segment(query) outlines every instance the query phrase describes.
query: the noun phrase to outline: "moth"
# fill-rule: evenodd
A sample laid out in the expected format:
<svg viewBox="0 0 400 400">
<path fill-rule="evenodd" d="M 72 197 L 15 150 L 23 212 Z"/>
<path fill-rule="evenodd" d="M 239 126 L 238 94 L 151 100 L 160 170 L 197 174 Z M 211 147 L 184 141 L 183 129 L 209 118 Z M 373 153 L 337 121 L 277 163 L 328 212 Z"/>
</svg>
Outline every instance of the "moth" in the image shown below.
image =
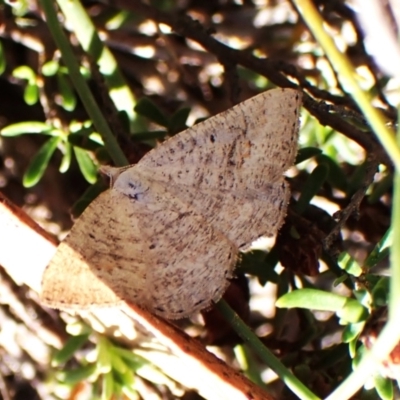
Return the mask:
<svg viewBox="0 0 400 400">
<path fill-rule="evenodd" d="M 176 319 L 189 316 L 209 306 L 220 299 L 226 289 L 233 274 L 239 251 L 248 248 L 253 241 L 262 236 L 274 236 L 283 223 L 290 194 L 283 174 L 294 162 L 297 150 L 301 93 L 293 89 L 273 89 L 260 94 L 196 125 L 169 139 L 145 155 L 138 164 L 123 168 L 108 167 L 107 171 L 111 178 L 111 187 L 96 198 L 76 222 L 67 237 L 60 245 L 43 275 L 41 299 L 47 306 L 70 310 L 77 310 L 120 305 L 124 301 L 132 302 L 168 319 Z"/>
</svg>

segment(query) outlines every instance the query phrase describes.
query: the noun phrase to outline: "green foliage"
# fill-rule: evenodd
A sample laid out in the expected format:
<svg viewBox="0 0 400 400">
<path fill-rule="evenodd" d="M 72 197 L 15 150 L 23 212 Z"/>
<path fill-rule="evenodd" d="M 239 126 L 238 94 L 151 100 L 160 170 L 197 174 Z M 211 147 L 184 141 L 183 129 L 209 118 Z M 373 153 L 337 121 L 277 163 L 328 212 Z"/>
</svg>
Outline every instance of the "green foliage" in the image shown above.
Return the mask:
<svg viewBox="0 0 400 400">
<path fill-rule="evenodd" d="M 325 311 L 334 311 L 344 323 L 357 323 L 364 320 L 368 317 L 368 310 L 356 300 L 336 294 L 314 289 L 305 289 L 307 288 L 293 291 L 286 294 L 279 298 L 276 303 L 276 306 L 280 308 L 291 308 L 295 307 Z"/>
<path fill-rule="evenodd" d="M 57 367 L 65 363 L 74 357 L 75 353 L 88 341 L 89 337 L 89 333 L 79 335 L 71 336 L 64 345 L 64 347 L 54 354 L 52 361 L 52 365 Z"/>
<path fill-rule="evenodd" d="M 157 383 L 166 381 L 163 374 L 142 357 L 129 350 L 115 344 L 103 337 L 85 329 L 86 333 L 71 336 L 60 350 L 54 353 L 51 364 L 58 369 L 55 374 L 57 383 L 72 388 L 84 381 L 91 383 L 93 396 L 103 399 L 108 400 L 115 396 L 126 396 L 130 399 L 137 399 L 138 395 L 135 388 L 135 375 L 145 376 L 150 381 Z M 76 365 L 71 367 L 71 363 Z"/>
<path fill-rule="evenodd" d="M 46 141 L 33 158 L 24 174 L 23 179 L 23 185 L 26 187 L 31 187 L 37 184 L 42 177 L 49 163 L 50 159 L 55 151 L 60 141 L 60 137 L 52 137 Z"/>
<path fill-rule="evenodd" d="M 24 16 L 29 10 L 29 1 L 27 0 L 15 0 L 17 1 L 11 0 L 5 0 L 6 3 L 11 6 L 12 11 L 15 16 L 20 17 Z"/>
<path fill-rule="evenodd" d="M 142 140 L 159 139 L 163 138 L 167 135 L 173 135 L 187 129 L 186 121 L 191 110 L 190 108 L 186 107 L 177 110 L 171 117 L 167 117 L 157 105 L 151 100 L 145 97 L 139 100 L 135 107 L 135 111 L 140 115 L 157 124 L 166 128 L 166 131 L 153 131 L 142 133 L 139 132 L 134 134 L 133 138 L 137 140 Z"/>
<path fill-rule="evenodd" d="M 317 193 L 320 189 L 322 185 L 325 181 L 329 173 L 329 169 L 326 165 L 322 164 L 317 166 L 309 176 L 302 189 L 300 197 L 296 205 L 296 210 L 299 214 L 303 213 L 311 200 Z"/>
<path fill-rule="evenodd" d="M 4 72 L 6 68 L 6 60 L 2 43 L 1 44 L 1 40 L 0 43 L 0 74 L 1 76 Z"/>
<path fill-rule="evenodd" d="M 374 380 L 374 386 L 378 394 L 382 400 L 392 400 L 394 397 L 393 387 L 393 383 L 392 380 L 385 378 L 380 375 L 375 375 Z"/>
<path fill-rule="evenodd" d="M 9 137 L 14 137 L 26 134 L 40 134 L 52 137 L 45 142 L 37 153 L 32 159 L 30 164 L 25 172 L 23 179 L 23 185 L 26 187 L 31 187 L 37 184 L 40 180 L 45 172 L 50 160 L 57 148 L 60 150 L 63 156 L 60 164 L 59 171 L 64 174 L 69 168 L 71 164 L 71 146 L 73 150 L 81 172 L 85 179 L 92 184 L 97 181 L 97 164 L 91 156 L 89 150 L 97 149 L 100 145 L 95 139 L 96 135 L 87 123 L 81 124 L 74 122 L 70 125 L 69 132 L 65 132 L 51 125 L 38 121 L 27 121 L 6 126 L 0 132 L 0 136 Z M 87 150 L 80 147 L 85 147 L 82 143 L 83 139 L 85 141 Z M 71 140 L 72 135 L 78 139 Z"/>
<path fill-rule="evenodd" d="M 61 71 L 56 74 L 60 93 L 61 97 L 61 104 L 63 108 L 67 111 L 72 111 L 75 109 L 77 101 L 75 94 L 72 88 L 68 78 L 64 72 Z"/>
<path fill-rule="evenodd" d="M 35 72 L 28 66 L 21 66 L 13 69 L 12 75 L 16 78 L 27 81 L 24 91 L 24 101 L 29 105 L 33 105 L 37 103 L 39 99 L 39 90 L 37 82 L 37 77 Z"/>
</svg>

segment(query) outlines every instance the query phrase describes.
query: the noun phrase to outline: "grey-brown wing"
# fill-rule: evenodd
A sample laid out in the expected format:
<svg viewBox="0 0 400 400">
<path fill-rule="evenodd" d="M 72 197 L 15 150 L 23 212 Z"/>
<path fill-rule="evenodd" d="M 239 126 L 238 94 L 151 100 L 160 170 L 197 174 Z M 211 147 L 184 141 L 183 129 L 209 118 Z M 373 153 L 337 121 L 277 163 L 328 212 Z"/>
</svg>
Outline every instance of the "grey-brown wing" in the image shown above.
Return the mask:
<svg viewBox="0 0 400 400">
<path fill-rule="evenodd" d="M 184 203 L 157 183 L 131 168 L 128 180 L 117 180 L 116 185 L 93 202 L 75 224 L 68 237 L 59 247 L 55 256 L 44 273 L 41 298 L 47 305 L 63 309 L 75 309 L 116 305 L 123 301 L 133 302 L 167 318 L 182 318 L 201 310 L 220 298 L 228 285 L 236 262 L 237 248 L 227 237 L 213 227 L 193 208 Z"/>
<path fill-rule="evenodd" d="M 165 182 L 173 182 L 177 184 L 192 185 L 194 189 L 208 187 L 231 190 L 240 189 L 244 186 L 253 189 L 262 189 L 265 183 L 280 181 L 283 173 L 293 164 L 297 149 L 299 114 L 301 103 L 301 93 L 292 89 L 275 89 L 260 94 L 175 136 L 147 154 L 139 163 L 138 167 L 146 171 L 151 170 L 153 178 Z"/>
</svg>

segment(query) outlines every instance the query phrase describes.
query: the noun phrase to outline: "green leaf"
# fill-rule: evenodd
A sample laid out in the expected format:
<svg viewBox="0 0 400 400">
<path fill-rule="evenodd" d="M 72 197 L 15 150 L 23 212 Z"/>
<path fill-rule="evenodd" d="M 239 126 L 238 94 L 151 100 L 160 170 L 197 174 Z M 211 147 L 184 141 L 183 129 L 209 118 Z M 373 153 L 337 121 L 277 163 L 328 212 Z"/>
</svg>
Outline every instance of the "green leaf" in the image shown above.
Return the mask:
<svg viewBox="0 0 400 400">
<path fill-rule="evenodd" d="M 97 361 L 98 371 L 103 374 L 107 374 L 108 373 L 112 370 L 111 357 L 111 350 L 113 346 L 112 345 L 107 339 L 101 336 L 99 336 L 97 348 L 97 354 L 98 352 Z"/>
<path fill-rule="evenodd" d="M 70 143 L 66 142 L 64 144 L 65 146 L 63 150 L 63 157 L 60 164 L 59 171 L 62 173 L 64 173 L 69 169 L 71 161 L 72 155 L 72 147 Z"/>
<path fill-rule="evenodd" d="M 355 358 L 357 354 L 357 349 L 358 339 L 355 339 L 349 342 L 349 354 L 352 359 L 356 359 Z"/>
<path fill-rule="evenodd" d="M 148 363 L 140 367 L 136 372 L 136 374 L 147 380 L 152 382 L 157 385 L 158 384 L 163 385 L 161 384 L 166 384 L 169 380 L 170 379 L 166 377 L 163 372 L 153 365 L 153 364 Z"/>
<path fill-rule="evenodd" d="M 126 111 L 127 110 L 119 110 L 117 114 L 118 118 L 119 122 L 120 121 L 122 128 L 123 129 L 127 132 L 130 132 L 131 130 L 130 125 L 130 121 L 129 116 Z"/>
<path fill-rule="evenodd" d="M 57 373 L 56 376 L 59 381 L 65 384 L 73 385 L 80 382 L 90 379 L 95 382 L 97 375 L 97 371 L 96 364 L 92 363 L 87 365 L 78 367 L 78 368 L 72 370 L 62 371 Z"/>
<path fill-rule="evenodd" d="M 288 293 L 279 298 L 276 303 L 276 306 L 280 308 L 294 308 L 294 307 L 335 312 L 343 308 L 348 298 L 340 295 L 323 291 L 316 289 L 299 289 Z"/>
<path fill-rule="evenodd" d="M 252 251 L 244 253 L 241 256 L 240 265 L 239 263 L 238 268 L 245 273 L 253 275 L 257 277 L 261 285 L 264 286 L 268 282 L 278 283 L 280 277 L 274 269 L 278 260 L 275 253 L 271 252 L 267 253 L 265 251 L 257 250 L 252 250 Z"/>
<path fill-rule="evenodd" d="M 352 362 L 352 366 L 353 370 L 357 368 L 362 358 L 367 350 L 364 345 L 363 345 L 356 347 Z M 350 344 L 351 344 L 355 342 L 351 342 Z"/>
<path fill-rule="evenodd" d="M 311 200 L 317 193 L 325 181 L 327 177 L 329 172 L 329 168 L 325 165 L 318 165 L 312 172 L 309 176 L 305 183 L 304 183 L 302 191 L 298 201 L 294 209 L 300 214 L 304 212 Z"/>
<path fill-rule="evenodd" d="M 109 13 L 111 14 L 108 18 L 106 23 L 105 24 L 106 29 L 109 30 L 116 30 L 122 27 L 127 22 L 129 22 L 131 14 L 129 12 L 125 11 L 116 11 L 113 13 Z"/>
<path fill-rule="evenodd" d="M 134 384 L 134 377 L 133 372 L 129 370 L 127 366 L 125 365 L 126 368 L 123 372 L 117 369 L 113 369 L 113 374 L 115 381 L 116 382 L 120 385 L 122 390 L 124 390 L 124 388 L 128 387 L 132 388 Z"/>
<path fill-rule="evenodd" d="M 333 287 L 337 287 L 338 286 L 347 280 L 349 276 L 347 275 L 349 274 L 345 273 L 341 275 L 336 278 L 333 283 Z"/>
<path fill-rule="evenodd" d="M 125 374 L 129 369 L 125 362 L 123 360 L 118 354 L 114 352 L 110 352 L 111 362 L 111 363 L 113 370 L 114 370 L 121 374 Z"/>
<path fill-rule="evenodd" d="M 363 184 L 365 177 L 367 164 L 365 162 L 359 165 L 358 165 L 354 172 L 348 181 L 347 194 L 349 197 L 355 193 Z"/>
<path fill-rule="evenodd" d="M 23 65 L 16 68 L 12 71 L 12 76 L 19 79 L 24 79 L 28 81 L 28 82 L 32 84 L 36 82 L 36 74 L 33 69 L 27 66 Z"/>
<path fill-rule="evenodd" d="M 369 314 L 368 309 L 361 304 L 356 300 L 348 298 L 345 304 L 342 309 L 335 312 L 340 319 L 340 324 L 356 323 L 364 321 L 368 318 Z"/>
<path fill-rule="evenodd" d="M 373 301 L 374 305 L 378 307 L 387 305 L 388 301 L 388 298 L 390 290 L 390 278 L 385 276 L 386 277 L 381 277 L 374 287 L 371 294 L 373 298 Z"/>
<path fill-rule="evenodd" d="M 138 101 L 134 109 L 137 113 L 141 115 L 158 124 L 167 128 L 169 124 L 168 118 L 162 112 L 157 105 L 148 98 L 144 97 Z"/>
<path fill-rule="evenodd" d="M 43 75 L 48 77 L 53 76 L 58 72 L 59 68 L 59 64 L 57 61 L 51 60 L 42 65 L 42 73 Z"/>
<path fill-rule="evenodd" d="M 74 147 L 76 146 L 82 149 L 90 151 L 96 151 L 99 149 L 104 147 L 104 146 L 95 141 L 88 137 L 88 132 L 86 132 L 80 131 L 80 132 L 69 135 L 68 136 L 68 142 L 72 144 Z"/>
<path fill-rule="evenodd" d="M 311 158 L 316 156 L 322 153 L 322 150 L 319 149 L 314 147 L 307 147 L 299 149 L 297 156 L 296 155 L 295 165 L 299 164 L 304 161 Z"/>
<path fill-rule="evenodd" d="M 357 338 L 361 333 L 365 325 L 365 322 L 359 322 L 361 323 L 356 323 L 348 324 L 344 329 L 342 335 L 342 341 L 345 343 L 349 343 Z"/>
<path fill-rule="evenodd" d="M 338 263 L 339 267 L 348 273 L 356 277 L 359 277 L 363 272 L 363 271 L 361 267 L 354 258 L 350 256 L 347 252 L 343 252 L 339 255 L 338 259 Z"/>
<path fill-rule="evenodd" d="M 368 196 L 368 202 L 369 204 L 373 204 L 379 201 L 379 200 L 384 194 L 388 193 L 390 189 L 393 185 L 393 175 L 392 173 L 388 173 L 388 174 L 375 185 L 374 185 L 372 189 L 372 193 Z"/>
<path fill-rule="evenodd" d="M 137 400 L 138 398 L 138 394 L 136 390 L 134 389 L 132 385 L 124 384 L 123 384 L 121 388 L 121 390 L 126 397 L 131 400 Z"/>
<path fill-rule="evenodd" d="M 54 130 L 51 126 L 46 123 L 38 121 L 24 121 L 26 122 L 21 122 L 9 125 L 5 127 L 1 130 L 1 135 L 7 137 L 12 137 L 21 135 L 26 134 L 43 134 L 55 136 L 59 135 L 59 130 Z"/>
<path fill-rule="evenodd" d="M 130 350 L 125 349 L 118 346 L 114 346 L 111 350 L 120 357 L 121 357 L 131 370 L 135 371 L 139 368 L 144 366 L 145 365 L 149 362 L 142 357 L 134 353 Z"/>
<path fill-rule="evenodd" d="M 29 12 L 29 1 L 27 0 L 21 0 L 15 1 L 7 1 L 7 6 L 11 6 L 13 15 L 17 17 L 21 17 L 25 16 L 25 14 Z"/>
<path fill-rule="evenodd" d="M 113 398 L 114 390 L 114 380 L 113 375 L 111 372 L 104 375 L 103 376 L 102 383 L 101 400 L 109 400 Z"/>
<path fill-rule="evenodd" d="M 28 188 L 34 186 L 42 177 L 47 167 L 51 157 L 56 149 L 61 139 L 60 137 L 53 137 L 47 140 L 34 157 L 28 167 L 23 177 L 23 186 Z"/>
<path fill-rule="evenodd" d="M 352 323 L 359 322 L 367 318 L 369 311 L 356 300 L 336 294 L 315 289 L 299 289 L 285 294 L 276 301 L 276 306 L 280 308 L 303 308 L 312 310 L 329 311 L 337 312 L 337 315 L 345 321 Z"/>
<path fill-rule="evenodd" d="M 89 334 L 92 332 L 92 329 L 87 325 L 80 320 L 76 320 L 76 321 L 68 323 L 66 327 L 66 332 L 70 334 L 72 336 L 76 336 L 80 335 Z"/>
<path fill-rule="evenodd" d="M 82 196 L 78 199 L 76 203 L 72 206 L 71 213 L 74 218 L 78 218 L 90 203 L 102 192 L 108 188 L 104 181 L 102 179 L 98 179 L 94 185 L 89 186 Z"/>
<path fill-rule="evenodd" d="M 76 351 L 80 349 L 88 340 L 90 334 L 82 334 L 84 335 L 71 336 L 67 341 L 61 350 L 57 351 L 54 355 L 52 361 L 52 366 L 59 366 L 65 363 L 69 360 L 75 355 Z"/>
<path fill-rule="evenodd" d="M 175 112 L 170 119 L 168 127 L 168 132 L 172 134 L 172 135 L 180 132 L 186 129 L 187 129 L 186 121 L 192 109 L 188 107 L 184 107 Z"/>
<path fill-rule="evenodd" d="M 62 100 L 61 104 L 64 109 L 68 111 L 72 111 L 75 109 L 77 101 L 75 94 L 70 84 L 70 83 L 65 75 L 61 73 L 57 73 L 57 79 L 60 92 L 62 99 Z"/>
<path fill-rule="evenodd" d="M 97 168 L 89 155 L 86 151 L 81 149 L 78 147 L 74 147 L 74 152 L 80 169 L 84 177 L 89 183 L 94 184 L 97 180 Z"/>
<path fill-rule="evenodd" d="M 390 247 L 392 246 L 393 238 L 393 231 L 391 226 L 386 232 L 382 238 L 372 251 L 364 263 L 364 268 L 372 268 L 389 255 Z"/>
<path fill-rule="evenodd" d="M 0 43 L 0 74 L 1 76 L 4 72 L 6 68 L 6 60 L 5 56 L 4 49 L 1 42 Z"/>
<path fill-rule="evenodd" d="M 390 379 L 383 377 L 380 375 L 375 375 L 374 379 L 375 389 L 382 400 L 392 400 L 394 397 L 393 383 Z"/>
<path fill-rule="evenodd" d="M 37 103 L 39 98 L 39 90 L 36 83 L 28 83 L 24 91 L 24 101 L 29 105 L 33 105 Z"/>
<path fill-rule="evenodd" d="M 342 169 L 332 158 L 324 154 L 321 154 L 316 157 L 317 164 L 322 165 L 326 165 L 328 168 L 328 174 L 327 179 L 330 184 L 334 187 L 346 192 L 347 186 L 347 179 Z"/>
</svg>

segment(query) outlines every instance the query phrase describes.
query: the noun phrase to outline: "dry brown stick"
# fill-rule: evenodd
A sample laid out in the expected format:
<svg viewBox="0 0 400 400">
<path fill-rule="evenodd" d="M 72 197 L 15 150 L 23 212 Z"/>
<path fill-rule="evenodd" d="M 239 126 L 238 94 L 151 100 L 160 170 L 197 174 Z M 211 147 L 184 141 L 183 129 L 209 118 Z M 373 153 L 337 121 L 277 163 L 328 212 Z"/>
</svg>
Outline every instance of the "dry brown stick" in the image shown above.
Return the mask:
<svg viewBox="0 0 400 400">
<path fill-rule="evenodd" d="M 82 312 L 82 317 L 90 321 L 97 321 L 94 328 L 109 334 L 114 330 L 116 324 L 125 325 L 125 331 L 119 330 L 120 340 L 131 347 L 138 344 L 132 339 L 135 335 L 130 332 L 126 332 L 126 322 L 127 314 L 133 321 L 135 326 L 140 325 L 141 329 L 146 331 L 147 335 L 157 339 L 164 346 L 168 349 L 168 354 L 160 352 L 157 357 L 153 351 L 152 362 L 161 369 L 165 374 L 178 380 L 184 386 L 197 390 L 204 398 L 220 400 L 225 399 L 229 400 L 260 399 L 273 400 L 272 396 L 268 394 L 237 371 L 227 365 L 206 350 L 204 346 L 197 340 L 192 338 L 169 323 L 134 305 L 121 309 L 112 309 L 110 313 L 92 312 Z M 32 219 L 0 193 L 0 263 L 19 284 L 26 284 L 39 293 L 41 277 L 46 266 L 56 251 L 57 241 L 36 224 Z M 113 316 L 114 320 L 105 321 Z"/>
<path fill-rule="evenodd" d="M 366 168 L 365 177 L 361 186 L 353 195 L 349 204 L 342 210 L 338 213 L 339 219 L 335 226 L 331 231 L 325 238 L 323 241 L 324 248 L 329 254 L 329 250 L 333 242 L 339 234 L 340 231 L 347 220 L 351 215 L 357 211 L 363 198 L 365 197 L 365 194 L 368 188 L 373 181 L 375 175 L 379 164 L 374 157 L 369 157 L 367 166 Z"/>
</svg>

